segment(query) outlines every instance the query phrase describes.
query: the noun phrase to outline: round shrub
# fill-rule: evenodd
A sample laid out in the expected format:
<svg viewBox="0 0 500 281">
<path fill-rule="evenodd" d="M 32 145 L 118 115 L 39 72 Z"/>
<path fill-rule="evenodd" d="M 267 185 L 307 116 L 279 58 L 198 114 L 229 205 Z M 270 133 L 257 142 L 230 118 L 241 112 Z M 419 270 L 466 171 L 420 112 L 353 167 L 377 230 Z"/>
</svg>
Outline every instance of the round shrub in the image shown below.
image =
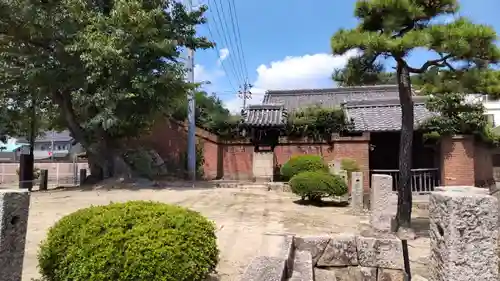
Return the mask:
<svg viewBox="0 0 500 281">
<path fill-rule="evenodd" d="M 319 155 L 299 155 L 297 156 L 293 156 L 282 166 L 281 171 L 282 176 L 287 180 L 289 180 L 294 176 L 302 172 L 311 171 L 319 171 L 328 172 L 329 170 L 328 166 Z"/>
<path fill-rule="evenodd" d="M 46 281 L 80 280 L 91 281 L 149 281 L 153 280 L 174 281 L 204 281 L 215 270 L 218 260 L 218 252 L 214 224 L 197 212 L 177 206 L 160 203 L 141 201 L 132 201 L 125 203 L 115 203 L 105 206 L 94 206 L 79 210 L 63 218 L 49 230 L 47 239 L 42 242 L 38 257 L 40 272 Z"/>
<path fill-rule="evenodd" d="M 321 171 L 311 171 L 300 173 L 294 176 L 289 182 L 292 192 L 300 196 L 304 199 L 315 201 L 321 200 L 321 198 L 331 196 L 339 196 L 344 195 L 348 191 L 346 182 L 341 177 Z"/>
</svg>

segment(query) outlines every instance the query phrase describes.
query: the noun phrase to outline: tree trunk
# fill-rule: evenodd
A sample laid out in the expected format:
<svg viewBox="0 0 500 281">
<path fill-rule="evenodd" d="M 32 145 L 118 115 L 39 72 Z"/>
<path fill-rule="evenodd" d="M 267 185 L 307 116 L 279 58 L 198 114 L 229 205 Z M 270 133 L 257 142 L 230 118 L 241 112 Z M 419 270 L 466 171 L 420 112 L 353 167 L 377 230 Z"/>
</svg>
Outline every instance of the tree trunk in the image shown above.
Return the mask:
<svg viewBox="0 0 500 281">
<path fill-rule="evenodd" d="M 90 170 L 89 183 L 93 183 L 106 178 L 119 176 L 128 179 L 132 177 L 132 170 L 125 160 L 118 147 L 104 130 L 100 130 L 97 136 L 89 136 L 87 132 L 82 128 L 77 120 L 73 107 L 70 93 L 56 93 L 53 95 L 54 101 L 61 107 L 61 113 L 65 120 L 69 130 L 76 141 L 81 144 L 86 151 L 88 156 L 88 162 Z"/>
<path fill-rule="evenodd" d="M 395 231 L 396 231 L 400 228 L 411 228 L 411 222 L 412 200 L 411 179 L 412 157 L 413 131 L 414 119 L 414 110 L 412 96 L 410 76 L 406 63 L 403 61 L 397 61 L 397 77 L 399 94 L 402 116 L 402 121 L 399 152 L 399 183 L 397 188 L 398 192 L 398 204 L 397 209 Z"/>
</svg>

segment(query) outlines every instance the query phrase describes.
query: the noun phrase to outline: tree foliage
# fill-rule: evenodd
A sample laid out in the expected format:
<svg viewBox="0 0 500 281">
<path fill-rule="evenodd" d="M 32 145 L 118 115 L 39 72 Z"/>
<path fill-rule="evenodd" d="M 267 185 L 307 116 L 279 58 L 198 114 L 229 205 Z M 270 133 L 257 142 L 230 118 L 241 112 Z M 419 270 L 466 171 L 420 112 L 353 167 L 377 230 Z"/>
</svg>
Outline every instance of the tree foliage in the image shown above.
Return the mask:
<svg viewBox="0 0 500 281">
<path fill-rule="evenodd" d="M 500 59 L 500 52 L 495 43 L 498 36 L 492 27 L 473 23 L 465 17 L 457 16 L 452 22 L 443 22 L 438 19 L 443 16 L 455 16 L 460 8 L 456 0 L 440 0 L 436 1 L 420 0 L 360 0 L 356 2 L 355 15 L 359 21 L 358 26 L 349 30 L 341 29 L 335 33 L 331 40 L 332 49 L 334 54 L 342 54 L 352 49 L 360 49 L 363 53 L 372 55 L 376 58 L 392 58 L 396 63 L 396 76 L 399 89 L 399 95 L 402 112 L 402 122 L 399 161 L 398 209 L 396 219 L 398 227 L 410 227 L 412 199 L 410 179 L 411 175 L 413 127 L 414 117 L 410 74 L 415 73 L 420 74 L 426 72 L 432 67 L 453 71 L 474 68 L 480 69 Z M 418 48 L 427 50 L 436 55 L 434 59 L 428 60 L 417 66 L 409 64 L 408 57 L 412 51 Z"/>
<path fill-rule="evenodd" d="M 93 176 L 110 175 L 121 170 L 127 171 L 121 155 L 121 139 L 136 137 L 147 131 L 157 117 L 172 114 L 176 106 L 194 86 L 184 81 L 184 65 L 180 59 L 181 52 L 186 46 L 195 49 L 212 47 L 207 39 L 196 35 L 195 26 L 205 22 L 203 16 L 206 6 L 194 12 L 187 12 L 180 2 L 169 0 L 152 0 L 82 1 L 76 0 L 54 1 L 0 0 L 0 78 L 3 82 L 0 88 L 0 98 L 20 103 L 19 110 L 14 110 L 13 115 L 24 114 L 26 102 L 35 94 L 37 107 L 51 127 L 68 128 L 74 138 L 87 150 Z"/>
<path fill-rule="evenodd" d="M 311 106 L 294 112 L 289 116 L 287 125 L 285 129 L 285 135 L 291 137 L 299 137 L 301 138 L 305 137 L 317 140 L 330 141 L 333 134 L 347 131 L 352 128 L 352 124 L 351 120 L 347 120 L 345 113 L 341 108 L 325 108 L 318 106 Z"/>
<path fill-rule="evenodd" d="M 344 68 L 335 70 L 331 78 L 340 86 L 350 86 L 373 85 L 393 85 L 397 83 L 395 73 L 386 72 L 383 63 L 377 62 L 376 59 L 377 56 L 372 54 L 360 54 L 360 55 L 350 58 Z"/>
</svg>

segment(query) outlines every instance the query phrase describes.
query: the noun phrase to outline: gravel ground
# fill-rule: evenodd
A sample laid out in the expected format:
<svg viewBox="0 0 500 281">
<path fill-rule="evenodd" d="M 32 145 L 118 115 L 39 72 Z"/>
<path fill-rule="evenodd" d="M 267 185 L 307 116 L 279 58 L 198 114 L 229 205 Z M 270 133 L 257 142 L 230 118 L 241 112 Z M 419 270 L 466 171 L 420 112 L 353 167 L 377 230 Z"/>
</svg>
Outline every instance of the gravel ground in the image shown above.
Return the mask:
<svg viewBox="0 0 500 281">
<path fill-rule="evenodd" d="M 361 226 L 366 225 L 368 217 L 351 215 L 347 207 L 320 207 L 299 205 L 293 201 L 298 199 L 289 193 L 248 189 L 180 189 L 153 189 L 131 190 L 132 189 L 83 191 L 77 190 L 62 190 L 32 193 L 23 276 L 23 281 L 28 281 L 38 277 L 36 256 L 38 245 L 45 236 L 47 229 L 62 217 L 81 208 L 93 205 L 98 205 L 131 200 L 152 200 L 181 205 L 198 211 L 216 222 L 218 229 L 218 240 L 221 256 L 216 280 L 225 281 L 237 281 L 252 258 L 270 246 L 274 234 L 292 233 L 302 235 L 316 235 L 345 232 L 359 233 Z M 427 275 L 425 263 L 429 254 L 429 242 L 425 218 L 420 218 L 415 226 L 423 228 L 417 232 L 422 236 L 410 242 L 410 257 L 414 274 Z M 415 216 L 426 217 L 425 210 L 414 210 Z"/>
</svg>

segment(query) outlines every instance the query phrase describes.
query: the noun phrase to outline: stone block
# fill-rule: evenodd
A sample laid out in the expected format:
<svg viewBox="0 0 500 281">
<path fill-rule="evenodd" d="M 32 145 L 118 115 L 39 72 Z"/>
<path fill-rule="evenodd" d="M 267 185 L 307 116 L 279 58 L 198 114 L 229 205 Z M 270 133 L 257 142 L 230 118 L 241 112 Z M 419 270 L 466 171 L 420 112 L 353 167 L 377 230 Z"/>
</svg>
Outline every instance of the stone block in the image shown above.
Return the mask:
<svg viewBox="0 0 500 281">
<path fill-rule="evenodd" d="M 315 267 L 318 261 L 325 249 L 330 239 L 330 236 L 305 236 L 303 237 L 295 237 L 294 239 L 295 251 L 308 251 L 311 253 L 313 264 Z"/>
<path fill-rule="evenodd" d="M 285 266 L 285 260 L 276 257 L 260 256 L 253 259 L 250 264 L 245 271 L 240 281 L 283 281 L 286 279 Z"/>
<path fill-rule="evenodd" d="M 391 269 L 404 269 L 403 253 L 401 240 L 395 237 L 388 237 L 384 238 L 380 237 L 370 237 L 358 236 L 356 240 L 357 241 L 358 261 L 360 266 L 367 267 L 375 267 Z"/>
<path fill-rule="evenodd" d="M 319 268 L 314 268 L 314 273 L 315 281 L 335 281 L 337 280 L 335 271 L 327 269 Z"/>
<path fill-rule="evenodd" d="M 337 234 L 332 236 L 319 260 L 318 258 L 317 266 L 349 266 L 358 265 L 358 257 L 356 241 L 356 236 L 353 234 Z"/>
<path fill-rule="evenodd" d="M 296 251 L 293 264 L 293 272 L 289 281 L 314 281 L 314 277 L 311 252 L 307 251 Z"/>
<path fill-rule="evenodd" d="M 405 272 L 401 270 L 387 269 L 382 268 L 378 270 L 378 275 L 377 280 L 380 281 L 406 281 L 406 276 Z"/>
<path fill-rule="evenodd" d="M 396 214 L 397 202 L 397 196 L 392 190 L 393 181 L 391 175 L 375 174 L 372 177 L 372 185 L 370 199 L 370 206 L 371 210 L 370 221 L 371 226 L 377 231 L 388 232 L 392 231 L 392 221 Z"/>
<path fill-rule="evenodd" d="M 432 192 L 429 199 L 430 236 L 431 253 L 429 266 L 430 280 L 437 281 L 463 281 L 467 280 L 498 281 L 498 258 L 497 254 L 498 244 L 498 200 L 492 196 L 471 192 L 459 192 L 448 191 L 444 192 Z"/>
<path fill-rule="evenodd" d="M 0 190 L 0 280 L 5 281 L 21 281 L 26 239 L 27 228 L 30 200 L 30 194 L 28 190 Z"/>
<path fill-rule="evenodd" d="M 364 196 L 363 177 L 363 173 L 361 172 L 352 172 L 351 177 L 351 207 L 354 213 L 362 213 L 364 208 L 364 204 L 363 200 Z"/>
</svg>

